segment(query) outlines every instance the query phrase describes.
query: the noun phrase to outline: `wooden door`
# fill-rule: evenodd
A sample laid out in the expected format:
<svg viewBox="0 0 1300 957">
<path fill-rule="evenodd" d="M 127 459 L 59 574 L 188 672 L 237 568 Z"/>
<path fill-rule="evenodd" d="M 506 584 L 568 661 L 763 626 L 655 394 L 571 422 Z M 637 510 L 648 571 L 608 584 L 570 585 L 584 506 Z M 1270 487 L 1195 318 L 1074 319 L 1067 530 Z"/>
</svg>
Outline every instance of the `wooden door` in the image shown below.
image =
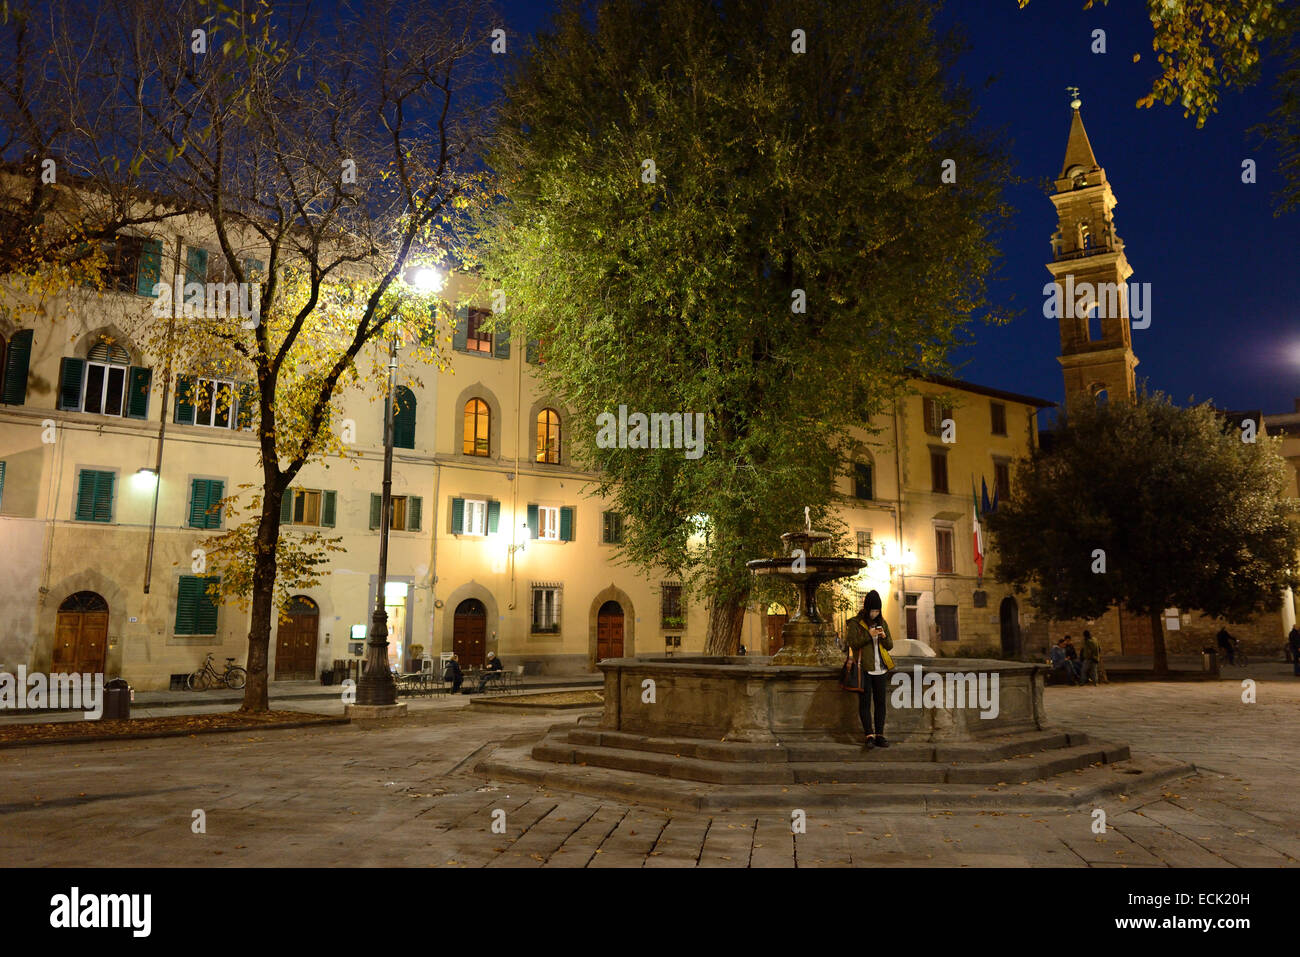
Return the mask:
<svg viewBox="0 0 1300 957">
<path fill-rule="evenodd" d="M 919 640 L 918 613 L 918 607 L 914 605 L 906 606 L 906 637 L 910 640 Z"/>
<path fill-rule="evenodd" d="M 56 617 L 56 638 L 52 656 L 51 673 L 100 674 L 104 673 L 109 615 L 106 602 L 96 593 L 82 592 L 71 596 L 62 603 Z"/>
<path fill-rule="evenodd" d="M 605 602 L 598 611 L 596 661 L 610 658 L 622 658 L 624 653 L 624 615 L 621 606 L 613 600 Z"/>
<path fill-rule="evenodd" d="M 1154 651 L 1153 646 L 1152 626 L 1149 616 L 1132 614 L 1126 609 L 1120 608 L 1121 641 L 1122 653 L 1126 655 L 1152 655 Z"/>
<path fill-rule="evenodd" d="M 767 647 L 766 654 L 770 656 L 775 654 L 784 646 L 783 632 L 784 626 L 788 620 L 788 614 L 781 613 L 777 614 L 767 613 L 764 618 L 764 624 Z"/>
<path fill-rule="evenodd" d="M 275 680 L 309 680 L 316 678 L 317 644 L 319 625 L 319 608 L 308 598 L 294 598 L 290 606 L 288 619 L 280 621 L 277 634 Z"/>
<path fill-rule="evenodd" d="M 483 666 L 485 659 L 486 621 L 486 609 L 482 602 L 474 599 L 467 599 L 458 605 L 455 612 L 453 624 L 453 651 L 457 655 L 462 668 L 477 667 Z"/>
</svg>

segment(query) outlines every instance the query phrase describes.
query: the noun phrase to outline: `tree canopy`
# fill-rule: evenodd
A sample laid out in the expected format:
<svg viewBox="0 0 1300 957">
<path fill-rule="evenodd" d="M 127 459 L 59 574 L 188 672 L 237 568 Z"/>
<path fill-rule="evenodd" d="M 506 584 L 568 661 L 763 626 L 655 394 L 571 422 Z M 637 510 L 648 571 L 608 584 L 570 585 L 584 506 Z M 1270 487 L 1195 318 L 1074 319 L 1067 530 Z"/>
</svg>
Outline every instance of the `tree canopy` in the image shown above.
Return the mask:
<svg viewBox="0 0 1300 957">
<path fill-rule="evenodd" d="M 480 221 L 473 256 L 503 292 L 504 316 L 540 344 L 543 382 L 573 411 L 571 434 L 582 463 L 601 472 L 600 489 L 631 517 L 624 551 L 632 561 L 681 573 L 711 604 L 709 652 L 732 650 L 752 580 L 744 562 L 778 551 L 780 533 L 803 525 L 805 505 L 825 524 L 837 473 L 853 446 L 851 432 L 894 397 L 908 367 L 937 370 L 972 316 L 988 308 L 985 292 L 997 258 L 993 237 L 1008 215 L 1000 191 L 1012 178 L 1000 149 L 970 132 L 970 99 L 948 80 L 952 47 L 935 37 L 926 5 L 890 0 L 767 2 L 763 0 L 616 0 L 594 5 L 567 2 L 508 81 L 488 159 L 502 195 Z M 689 457 L 682 448 L 637 447 L 634 414 L 673 413 L 704 417 L 703 453 Z M 629 419 L 626 448 L 601 440 L 600 427 L 623 406 Z"/>
<path fill-rule="evenodd" d="M 1300 502 L 1285 497 L 1289 472 L 1275 440 L 1259 435 L 1261 422 L 1243 430 L 1207 404 L 1181 409 L 1157 393 L 1141 396 L 1136 404 L 1112 403 L 1073 412 L 1052 435 L 1049 447 L 1038 448 L 1016 469 L 1014 494 L 986 519 L 998 552 L 997 579 L 1028 590 L 1032 604 L 1050 619 L 1095 618 L 1117 603 L 1153 619 L 1157 670 L 1165 670 L 1165 652 L 1159 618 L 1164 608 L 1177 607 L 1237 621 L 1278 605 L 1285 588 L 1300 585 Z"/>
</svg>

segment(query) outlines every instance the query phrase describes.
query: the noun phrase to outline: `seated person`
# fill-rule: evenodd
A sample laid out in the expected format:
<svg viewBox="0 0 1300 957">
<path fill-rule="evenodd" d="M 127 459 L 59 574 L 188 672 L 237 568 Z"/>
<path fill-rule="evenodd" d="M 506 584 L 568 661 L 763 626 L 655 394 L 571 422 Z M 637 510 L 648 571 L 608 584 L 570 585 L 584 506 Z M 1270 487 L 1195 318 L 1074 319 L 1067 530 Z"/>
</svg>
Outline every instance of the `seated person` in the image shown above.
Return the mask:
<svg viewBox="0 0 1300 957">
<path fill-rule="evenodd" d="M 483 693 L 488 682 L 492 680 L 500 680 L 500 674 L 504 668 L 500 658 L 496 656 L 494 652 L 487 652 L 487 660 L 484 670 L 480 677 L 478 688 L 478 693 Z"/>
<path fill-rule="evenodd" d="M 1065 647 L 1066 639 L 1062 638 L 1050 650 L 1050 661 L 1052 668 L 1052 673 L 1054 677 L 1072 684 L 1076 683 L 1077 677 L 1073 666 L 1067 658 Z"/>
<path fill-rule="evenodd" d="M 452 683 L 451 694 L 459 694 L 464 678 L 463 673 L 458 662 L 458 656 L 453 654 L 447 662 L 443 677 L 443 681 Z"/>
</svg>

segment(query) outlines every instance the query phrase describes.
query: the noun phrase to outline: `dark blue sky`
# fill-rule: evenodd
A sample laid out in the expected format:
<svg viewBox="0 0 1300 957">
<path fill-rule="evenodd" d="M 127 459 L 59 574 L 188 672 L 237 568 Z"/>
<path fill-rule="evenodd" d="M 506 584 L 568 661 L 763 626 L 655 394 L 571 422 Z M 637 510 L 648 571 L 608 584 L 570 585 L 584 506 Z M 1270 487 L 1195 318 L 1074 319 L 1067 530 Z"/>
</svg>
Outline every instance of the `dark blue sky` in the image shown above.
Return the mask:
<svg viewBox="0 0 1300 957">
<path fill-rule="evenodd" d="M 1056 214 L 1040 184 L 1060 173 L 1069 125 L 1068 85 L 1081 87 L 1082 111 L 1093 149 L 1118 199 L 1114 220 L 1134 273 L 1130 281 L 1152 284 L 1151 326 L 1132 333 L 1140 380 L 1180 401 L 1210 399 L 1222 408 L 1289 412 L 1300 387 L 1300 214 L 1272 217 L 1276 155 L 1245 132 L 1272 109 L 1271 73 L 1255 89 L 1227 93 L 1201 131 L 1174 106 L 1137 110 L 1135 101 L 1149 91 L 1156 64 L 1145 3 L 1123 0 L 1085 12 L 1082 0 L 1034 0 L 1022 11 L 1014 0 L 955 0 L 942 12 L 940 24 L 961 26 L 971 47 L 959 67 L 981 106 L 980 123 L 1006 131 L 1017 174 L 1028 182 L 1007 192 L 1018 215 L 1002 243 L 1005 260 L 993 296 L 1022 312 L 1009 326 L 976 326 L 977 344 L 953 356 L 959 378 L 1060 402 L 1062 393 L 1056 320 L 1042 318 L 1042 291 Z M 506 0 L 507 29 L 514 36 L 532 33 L 545 23 L 552 5 L 540 0 Z M 1257 161 L 1257 183 L 1241 183 L 1241 163 L 1248 157 Z M 1106 30 L 1107 54 L 1091 53 L 1093 29 Z"/>
</svg>

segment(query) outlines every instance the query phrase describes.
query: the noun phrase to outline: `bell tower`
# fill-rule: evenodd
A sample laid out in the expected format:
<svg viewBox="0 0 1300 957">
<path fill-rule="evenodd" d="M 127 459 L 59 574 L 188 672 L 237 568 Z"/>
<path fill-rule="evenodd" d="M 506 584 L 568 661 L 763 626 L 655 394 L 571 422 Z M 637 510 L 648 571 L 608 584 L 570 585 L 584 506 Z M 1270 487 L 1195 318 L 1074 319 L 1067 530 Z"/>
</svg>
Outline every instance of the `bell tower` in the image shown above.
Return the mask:
<svg viewBox="0 0 1300 957">
<path fill-rule="evenodd" d="M 1132 273 L 1113 222 L 1113 209 L 1117 202 L 1104 171 L 1096 161 L 1079 110 L 1078 88 L 1070 88 L 1072 115 L 1064 162 L 1050 198 L 1056 208 L 1059 226 L 1051 239 L 1053 259 L 1046 265 L 1054 280 L 1043 290 L 1049 295 L 1055 285 L 1054 315 L 1058 316 L 1066 411 L 1099 401 L 1132 402 L 1135 396 L 1135 368 L 1138 362 L 1131 345 L 1128 278 Z"/>
</svg>

